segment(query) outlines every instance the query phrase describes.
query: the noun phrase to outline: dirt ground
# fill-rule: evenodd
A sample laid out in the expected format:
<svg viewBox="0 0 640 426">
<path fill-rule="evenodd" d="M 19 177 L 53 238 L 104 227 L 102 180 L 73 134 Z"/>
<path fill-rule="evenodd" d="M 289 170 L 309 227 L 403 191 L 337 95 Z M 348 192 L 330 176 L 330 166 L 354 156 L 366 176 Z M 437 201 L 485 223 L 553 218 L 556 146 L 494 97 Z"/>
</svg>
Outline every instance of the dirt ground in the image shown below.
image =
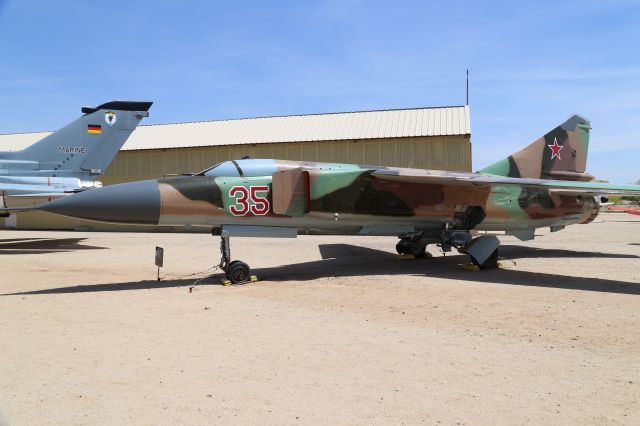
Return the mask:
<svg viewBox="0 0 640 426">
<path fill-rule="evenodd" d="M 304 236 L 294 239 L 232 239 L 232 257 L 249 262 L 260 282 L 239 286 L 221 287 L 218 273 L 193 286 L 219 258 L 218 240 L 204 234 L 140 234 L 2 231 L 0 244 L 0 423 L 21 425 L 102 424 L 322 423 L 359 424 L 640 424 L 640 218 L 624 214 L 606 214 L 590 225 L 578 225 L 525 243 L 506 236 L 502 252 L 505 269 L 472 273 L 457 267 L 467 258 L 453 253 L 444 257 L 432 246 L 433 259 L 399 260 L 394 253 L 395 238 Z M 154 246 L 165 247 L 164 282 L 156 282 Z"/>
</svg>

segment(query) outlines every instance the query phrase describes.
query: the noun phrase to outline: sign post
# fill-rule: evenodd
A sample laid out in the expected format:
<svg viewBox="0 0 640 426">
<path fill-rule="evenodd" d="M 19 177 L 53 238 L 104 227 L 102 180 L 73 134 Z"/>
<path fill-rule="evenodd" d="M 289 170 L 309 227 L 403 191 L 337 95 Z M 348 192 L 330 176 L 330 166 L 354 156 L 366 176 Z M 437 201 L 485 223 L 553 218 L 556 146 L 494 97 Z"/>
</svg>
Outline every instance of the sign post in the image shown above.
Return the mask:
<svg viewBox="0 0 640 426">
<path fill-rule="evenodd" d="M 158 283 L 160 281 L 160 277 L 159 272 L 161 267 L 163 267 L 163 261 L 164 249 L 161 247 L 156 246 L 155 251 L 155 264 L 157 267 L 157 279 Z"/>
</svg>

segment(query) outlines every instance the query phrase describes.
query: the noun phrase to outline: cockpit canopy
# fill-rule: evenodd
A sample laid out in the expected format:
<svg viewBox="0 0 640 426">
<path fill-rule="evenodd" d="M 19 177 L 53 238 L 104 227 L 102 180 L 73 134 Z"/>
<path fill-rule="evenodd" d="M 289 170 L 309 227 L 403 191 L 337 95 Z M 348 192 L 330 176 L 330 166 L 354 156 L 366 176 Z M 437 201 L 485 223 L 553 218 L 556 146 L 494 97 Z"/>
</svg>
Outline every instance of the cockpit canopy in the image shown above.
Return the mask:
<svg viewBox="0 0 640 426">
<path fill-rule="evenodd" d="M 258 176 L 269 176 L 276 172 L 277 168 L 275 160 L 269 159 L 241 159 L 239 160 L 234 160 L 224 161 L 197 174 L 201 176 L 214 176 L 237 177 L 243 176 L 247 177 Z"/>
<path fill-rule="evenodd" d="M 375 169 L 374 165 L 369 167 L 347 164 L 312 162 L 305 162 L 284 160 L 264 159 L 240 159 L 234 160 L 224 161 L 197 174 L 199 176 L 232 177 L 251 177 L 270 176 L 279 171 L 298 168 L 309 170 L 330 171 L 328 170 L 343 171 L 357 171 L 370 168 Z"/>
</svg>

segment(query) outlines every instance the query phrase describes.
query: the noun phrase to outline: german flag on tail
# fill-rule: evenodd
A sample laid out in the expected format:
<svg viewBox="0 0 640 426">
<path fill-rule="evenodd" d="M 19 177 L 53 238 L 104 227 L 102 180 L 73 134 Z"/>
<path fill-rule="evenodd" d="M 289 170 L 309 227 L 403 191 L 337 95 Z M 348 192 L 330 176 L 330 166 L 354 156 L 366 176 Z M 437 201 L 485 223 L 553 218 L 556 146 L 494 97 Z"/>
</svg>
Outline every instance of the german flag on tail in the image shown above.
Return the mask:
<svg viewBox="0 0 640 426">
<path fill-rule="evenodd" d="M 87 126 L 87 133 L 94 134 L 101 134 L 102 132 L 102 130 L 101 125 L 96 125 L 90 124 L 88 125 Z"/>
</svg>

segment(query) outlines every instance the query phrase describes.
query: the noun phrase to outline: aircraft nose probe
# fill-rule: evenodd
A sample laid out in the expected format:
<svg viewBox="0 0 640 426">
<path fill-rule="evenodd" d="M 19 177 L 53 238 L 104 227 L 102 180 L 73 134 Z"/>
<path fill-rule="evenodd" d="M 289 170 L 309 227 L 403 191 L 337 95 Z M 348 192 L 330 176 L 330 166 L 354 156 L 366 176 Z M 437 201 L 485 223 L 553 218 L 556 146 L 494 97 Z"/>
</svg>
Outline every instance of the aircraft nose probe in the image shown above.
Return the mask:
<svg viewBox="0 0 640 426">
<path fill-rule="evenodd" d="M 44 211 L 80 218 L 108 222 L 146 224 L 157 225 L 160 218 L 160 194 L 158 180 L 143 181 L 111 185 L 86 191 L 70 196 L 57 199 L 40 207 Z"/>
</svg>

